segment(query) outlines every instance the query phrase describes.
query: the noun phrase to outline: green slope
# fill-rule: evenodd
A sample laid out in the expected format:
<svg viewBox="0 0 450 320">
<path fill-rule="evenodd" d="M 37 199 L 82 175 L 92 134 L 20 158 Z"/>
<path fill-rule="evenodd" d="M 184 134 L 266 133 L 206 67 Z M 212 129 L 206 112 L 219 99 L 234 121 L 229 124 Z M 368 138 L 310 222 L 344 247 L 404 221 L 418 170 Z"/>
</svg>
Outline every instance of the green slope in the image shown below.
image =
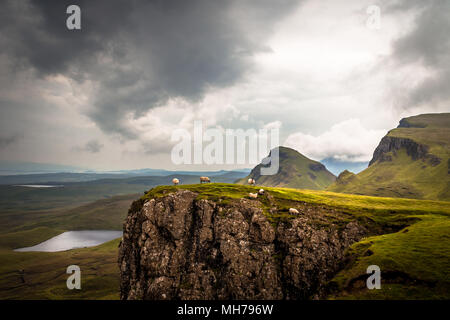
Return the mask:
<svg viewBox="0 0 450 320">
<path fill-rule="evenodd" d="M 449 216 L 433 215 L 421 215 L 419 221 L 397 232 L 367 238 L 353 245 L 347 253 L 349 262 L 342 271 L 337 274 L 330 284 L 336 289 L 330 298 L 341 299 L 449 299 L 450 291 L 450 239 L 449 235 L 450 221 Z M 368 290 L 364 284 L 367 277 L 366 269 L 370 265 L 378 265 L 382 271 L 382 285 L 380 290 Z"/>
<path fill-rule="evenodd" d="M 448 232 L 450 224 L 450 202 L 348 195 L 324 191 L 301 190 L 265 187 L 266 191 L 273 196 L 278 212 L 270 212 L 262 196 L 258 201 L 275 226 L 280 219 L 289 219 L 288 208 L 307 203 L 323 208 L 325 206 L 347 214 L 349 221 L 355 219 L 364 224 L 380 226 L 379 234 L 366 238 L 352 246 L 348 253 L 348 262 L 343 263 L 342 269 L 329 285 L 335 289 L 328 298 L 339 299 L 422 299 L 439 298 L 450 299 L 449 269 L 450 259 L 449 236 Z M 41 226 L 36 228 L 8 233 L 3 232 L 0 242 L 0 299 L 117 299 L 119 290 L 119 275 L 117 263 L 118 239 L 96 247 L 51 253 L 35 252 L 13 252 L 11 248 L 34 245 L 61 232 L 61 230 Z M 223 202 L 248 197 L 248 192 L 256 192 L 259 187 L 232 184 L 212 183 L 201 185 L 160 186 L 152 189 L 143 198 L 162 196 L 178 189 L 187 189 L 199 193 L 199 197 Z M 101 201 L 66 212 L 68 216 L 62 215 L 55 216 L 54 227 L 69 229 L 73 227 L 67 217 L 73 213 L 92 212 L 83 219 L 94 222 L 104 215 L 102 210 L 91 210 L 90 207 L 105 206 L 105 212 L 110 210 L 109 203 Z M 356 285 L 368 276 L 365 271 L 369 264 L 377 264 L 382 269 L 382 290 L 369 290 Z M 65 272 L 67 266 L 73 264 L 79 265 L 83 271 L 82 290 L 67 290 L 65 283 L 68 276 Z M 102 218 L 103 224 L 94 226 L 99 229 L 108 227 L 109 223 Z M 119 202 L 123 198 L 116 197 Z"/>
<path fill-rule="evenodd" d="M 374 156 L 367 169 L 356 175 L 344 171 L 328 190 L 336 192 L 381 196 L 439 200 L 450 200 L 450 112 L 440 114 L 426 114 L 402 119 L 398 127 L 392 130 L 384 137 L 375 151 Z"/>
<path fill-rule="evenodd" d="M 95 247 L 56 252 L 17 252 L 0 248 L 0 294 L 0 299 L 12 299 L 16 300 L 27 299 L 52 299 L 56 300 L 63 299 L 119 299 L 119 269 L 117 263 L 117 252 L 120 239 L 116 239 Z M 78 265 L 82 271 L 81 290 L 68 290 L 66 286 L 67 277 L 66 270 L 69 265 Z"/>
<path fill-rule="evenodd" d="M 278 146 L 279 154 L 279 170 L 277 174 L 273 175 L 260 175 L 262 164 L 256 166 L 247 177 L 246 177 L 235 182 L 239 184 L 246 184 L 248 179 L 251 178 L 255 179 L 257 185 L 275 187 L 283 187 L 318 190 L 324 189 L 332 183 L 337 178 L 330 172 L 319 162 L 311 160 L 295 150 L 286 147 Z"/>
<path fill-rule="evenodd" d="M 353 195 L 322 191 L 265 187 L 266 192 L 272 196 L 278 212 L 270 212 L 263 198 L 258 199 L 263 210 L 275 227 L 279 220 L 289 220 L 290 215 L 287 208 L 296 206 L 295 202 L 307 203 L 321 207 L 333 208 L 337 212 L 345 212 L 348 216 L 348 221 L 356 220 L 370 229 L 379 226 L 375 235 L 363 239 L 349 248 L 341 269 L 330 282 L 328 299 L 450 299 L 450 233 L 450 202 Z M 180 189 L 185 189 L 199 193 L 199 197 L 221 202 L 247 197 L 249 192 L 257 192 L 258 187 L 228 184 L 214 184 L 204 185 L 189 185 L 173 187 L 160 186 L 153 189 L 142 198 L 145 199 L 162 196 Z M 381 290 L 368 290 L 365 283 L 368 276 L 366 270 L 369 265 L 378 265 L 381 270 Z M 333 221 L 333 217 L 329 216 L 329 221 Z"/>
</svg>

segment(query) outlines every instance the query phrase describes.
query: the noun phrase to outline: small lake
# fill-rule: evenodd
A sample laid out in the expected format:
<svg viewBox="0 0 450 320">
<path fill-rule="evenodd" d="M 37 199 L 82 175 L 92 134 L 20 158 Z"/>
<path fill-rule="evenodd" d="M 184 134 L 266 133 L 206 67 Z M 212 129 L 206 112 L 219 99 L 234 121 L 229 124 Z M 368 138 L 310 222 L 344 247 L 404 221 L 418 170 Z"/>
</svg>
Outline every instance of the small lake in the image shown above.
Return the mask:
<svg viewBox="0 0 450 320">
<path fill-rule="evenodd" d="M 64 251 L 77 248 L 92 247 L 114 239 L 122 237 L 122 231 L 96 230 L 88 230 L 84 231 L 68 231 L 34 246 L 16 249 L 13 251 L 22 252 L 38 251 L 43 252 L 53 252 Z"/>
<path fill-rule="evenodd" d="M 29 185 L 15 185 L 13 186 L 19 187 L 36 188 L 60 188 L 64 186 L 62 185 L 43 185 L 31 184 Z"/>
</svg>

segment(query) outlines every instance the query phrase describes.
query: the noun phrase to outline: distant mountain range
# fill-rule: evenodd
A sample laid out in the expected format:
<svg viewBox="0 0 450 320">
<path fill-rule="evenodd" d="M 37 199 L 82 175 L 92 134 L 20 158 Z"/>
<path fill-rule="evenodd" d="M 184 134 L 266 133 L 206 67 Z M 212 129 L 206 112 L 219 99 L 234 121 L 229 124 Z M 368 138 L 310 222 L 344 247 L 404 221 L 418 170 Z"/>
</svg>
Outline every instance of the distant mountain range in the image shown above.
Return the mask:
<svg viewBox="0 0 450 320">
<path fill-rule="evenodd" d="M 250 173 L 247 177 L 238 180 L 237 183 L 242 184 L 246 184 L 249 178 L 255 179 L 257 185 L 276 187 L 286 187 L 304 189 L 313 189 L 315 190 L 324 189 L 335 181 L 336 177 L 332 173 L 328 171 L 324 165 L 319 162 L 310 159 L 293 149 L 281 146 L 278 147 L 279 155 L 279 170 L 277 174 L 273 175 L 261 175 L 261 168 L 266 165 L 262 164 L 257 165 Z M 270 159 L 273 149 L 269 157 Z"/>
<path fill-rule="evenodd" d="M 46 210 L 52 208 L 78 205 L 92 201 L 109 198 L 118 195 L 140 194 L 154 187 L 164 185 L 172 185 L 172 179 L 176 177 L 180 180 L 180 185 L 195 184 L 199 184 L 199 179 L 200 175 L 189 175 L 175 174 L 177 175 L 159 176 L 145 176 L 125 177 L 118 175 L 114 178 L 102 178 L 89 181 L 72 182 L 66 181 L 66 182 L 46 180 L 40 181 L 33 179 L 21 181 L 17 181 L 13 183 L 0 182 L 0 212 L 3 216 L 0 215 L 0 226 L 2 223 L 2 216 L 4 219 L 7 213 L 15 212 L 18 210 L 25 211 Z M 232 172 L 227 172 L 221 175 L 210 176 L 211 182 L 226 183 L 231 183 L 240 178 L 246 175 L 246 173 Z M 37 184 L 42 185 L 57 185 L 61 187 L 38 188 L 29 186 Z M 25 176 L 19 175 L 17 176 L 6 176 L 6 178 L 22 178 Z"/>
<path fill-rule="evenodd" d="M 80 167 L 63 165 L 42 163 L 26 162 L 0 161 L 0 175 L 7 175 L 30 174 L 42 174 L 46 173 L 67 172 L 82 172 L 86 170 Z"/>
<path fill-rule="evenodd" d="M 369 195 L 382 196 L 442 200 L 450 201 L 450 112 L 440 114 L 425 114 L 402 119 L 397 128 L 390 131 L 381 141 L 374 153 L 368 168 L 356 175 L 348 171 L 341 173 L 336 181 L 328 190 L 338 192 Z"/>
<path fill-rule="evenodd" d="M 83 173 L 69 172 L 51 173 L 29 174 L 7 175 L 0 176 L 0 185 L 34 184 L 62 184 L 93 181 L 110 179 L 111 180 L 138 178 L 149 178 L 177 176 L 184 176 L 189 177 L 189 181 L 197 181 L 199 176 L 203 176 L 205 175 L 211 177 L 213 181 L 222 182 L 231 182 L 248 174 L 251 170 L 228 171 L 224 170 L 216 171 L 171 171 L 152 169 L 142 169 L 144 170 L 132 171 L 125 171 L 114 173 Z M 169 179 L 164 179 L 160 181 L 167 181 L 169 185 L 171 183 Z"/>
<path fill-rule="evenodd" d="M 228 172 L 240 172 L 249 173 L 251 169 L 247 168 L 241 169 L 206 171 L 186 171 L 145 168 L 141 169 L 117 170 L 102 171 L 89 169 L 80 167 L 56 164 L 44 163 L 26 162 L 0 161 L 0 176 L 4 175 L 35 174 L 60 173 L 80 173 L 88 175 L 96 174 L 105 176 L 122 174 L 120 175 L 135 176 L 167 176 L 173 174 L 186 174 L 197 175 L 199 174 L 211 176 L 221 175 Z"/>
<path fill-rule="evenodd" d="M 367 168 L 369 162 L 360 162 L 362 161 L 357 162 L 345 161 L 336 159 L 332 157 L 331 157 L 320 160 L 320 162 L 325 165 L 328 170 L 337 176 L 338 175 L 345 170 L 348 170 L 355 173 L 358 173 L 363 170 Z"/>
</svg>

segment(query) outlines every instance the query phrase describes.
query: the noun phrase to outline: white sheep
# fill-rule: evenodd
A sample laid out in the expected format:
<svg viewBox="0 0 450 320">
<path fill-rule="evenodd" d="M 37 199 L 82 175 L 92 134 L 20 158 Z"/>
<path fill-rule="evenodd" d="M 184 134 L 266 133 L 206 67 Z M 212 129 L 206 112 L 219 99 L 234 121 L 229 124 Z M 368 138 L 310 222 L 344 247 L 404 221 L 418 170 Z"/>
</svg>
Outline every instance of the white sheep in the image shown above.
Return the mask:
<svg viewBox="0 0 450 320">
<path fill-rule="evenodd" d="M 249 198 L 254 199 L 256 199 L 258 195 L 257 193 L 249 193 Z"/>
<path fill-rule="evenodd" d="M 172 182 L 174 185 L 178 185 L 180 181 L 178 180 L 180 179 L 174 178 L 173 178 Z"/>
<path fill-rule="evenodd" d="M 256 182 L 255 179 L 249 178 L 248 180 L 248 184 L 253 185 L 255 185 Z"/>
<path fill-rule="evenodd" d="M 200 178 L 200 183 L 207 182 L 205 183 L 210 183 L 211 181 L 209 177 L 203 176 L 201 177 Z"/>
<path fill-rule="evenodd" d="M 263 195 L 265 192 L 265 190 L 264 189 L 260 189 L 258 192 L 259 195 Z"/>
<path fill-rule="evenodd" d="M 298 210 L 294 208 L 290 208 L 289 210 L 289 214 L 299 214 L 299 211 Z"/>
</svg>

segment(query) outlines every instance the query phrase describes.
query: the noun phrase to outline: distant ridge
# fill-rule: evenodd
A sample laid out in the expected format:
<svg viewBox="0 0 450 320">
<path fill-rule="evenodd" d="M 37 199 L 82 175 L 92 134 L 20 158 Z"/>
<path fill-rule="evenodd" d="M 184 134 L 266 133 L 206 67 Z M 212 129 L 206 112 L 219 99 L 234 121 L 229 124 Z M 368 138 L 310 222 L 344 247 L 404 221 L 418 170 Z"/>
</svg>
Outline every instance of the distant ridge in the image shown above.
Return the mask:
<svg viewBox="0 0 450 320">
<path fill-rule="evenodd" d="M 328 157 L 321 160 L 319 161 L 323 164 L 324 164 L 329 171 L 336 175 L 339 175 L 342 171 L 347 170 L 357 173 L 358 173 L 367 168 L 368 166 L 368 162 L 366 161 L 358 161 L 356 162 L 339 160 L 332 157 Z"/>
</svg>

